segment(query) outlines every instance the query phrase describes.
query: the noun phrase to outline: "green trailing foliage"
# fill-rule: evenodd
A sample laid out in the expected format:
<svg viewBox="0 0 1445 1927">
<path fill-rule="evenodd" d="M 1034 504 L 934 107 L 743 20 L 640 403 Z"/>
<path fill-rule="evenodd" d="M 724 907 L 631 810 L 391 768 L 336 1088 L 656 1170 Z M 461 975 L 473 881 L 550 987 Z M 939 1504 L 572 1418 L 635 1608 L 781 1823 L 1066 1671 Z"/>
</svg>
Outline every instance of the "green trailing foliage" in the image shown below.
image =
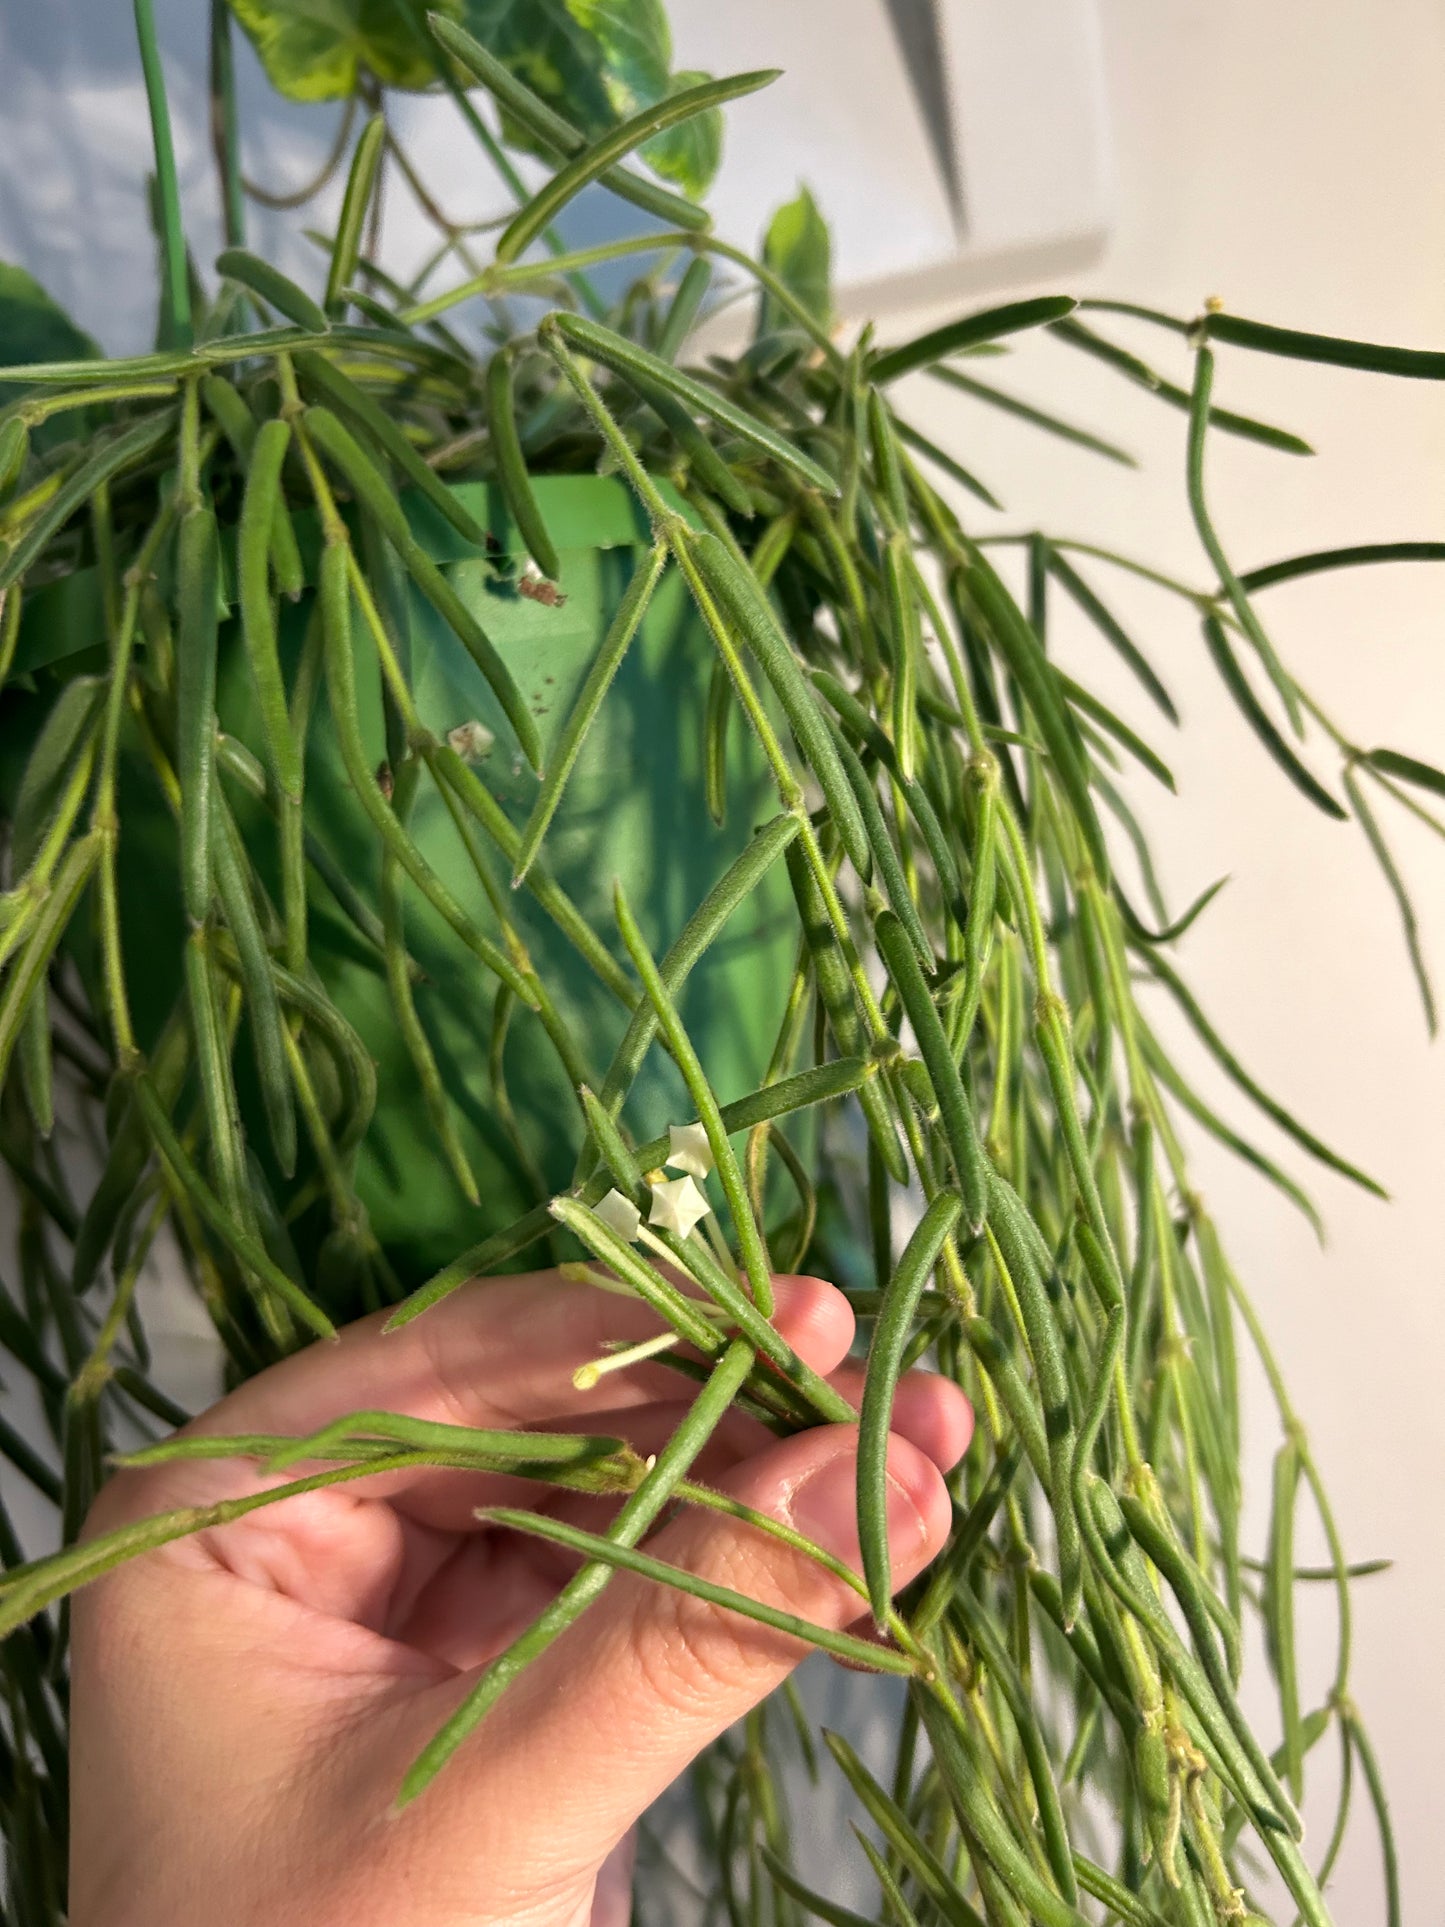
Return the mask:
<svg viewBox="0 0 1445 1927">
<path fill-rule="evenodd" d="M 6 1374 L 33 1380 L 54 1439 L 50 1456 L 0 1425 L 0 1454 L 62 1514 L 63 1550 L 29 1561 L 0 1509 L 8 1920 L 61 1922 L 64 1805 L 65 1596 L 120 1560 L 291 1493 L 401 1465 L 496 1467 L 620 1498 L 605 1537 L 507 1514 L 582 1556 L 581 1569 L 416 1760 L 401 1797 L 417 1799 L 518 1673 L 624 1568 L 908 1682 L 888 1785 L 833 1733 L 824 1760 L 792 1695 L 759 1711 L 695 1775 L 700 1850 L 735 1921 L 864 1920 L 811 1889 L 794 1867 L 778 1780 L 791 1753 L 851 1787 L 881 1922 L 1199 1927 L 1262 1915 L 1328 1927 L 1324 1893 L 1358 1780 L 1380 1825 L 1389 1922 L 1399 1889 L 1383 1785 L 1349 1683 L 1351 1567 L 1274 1355 L 1190 1181 L 1180 1120 L 1199 1121 L 1311 1213 L 1299 1183 L 1191 1090 L 1137 991 L 1157 983 L 1234 1086 L 1301 1154 L 1376 1190 L 1238 1062 L 1168 954 L 1220 885 L 1172 920 L 1114 768 L 1121 752 L 1172 788 L 1160 753 L 1048 652 L 1048 597 L 1062 590 L 1171 726 L 1180 719 L 1145 647 L 1110 611 L 1105 571 L 1128 570 L 1191 604 L 1225 687 L 1286 778 L 1330 818 L 1356 820 L 1396 902 L 1432 1024 L 1431 979 L 1383 817 L 1399 805 L 1436 827 L 1445 775 L 1414 753 L 1352 743 L 1278 655 L 1254 598 L 1319 570 L 1445 558 L 1428 540 L 1321 551 L 1237 571 L 1214 530 L 1205 456 L 1216 431 L 1300 454 L 1299 438 L 1217 406 L 1215 357 L 1242 349 L 1422 380 L 1445 376 L 1445 355 L 1316 337 L 1212 312 L 1194 322 L 1060 295 L 994 306 L 900 343 L 834 339 L 827 225 L 806 190 L 778 212 L 754 264 L 633 163 L 696 196 L 716 168 L 720 104 L 766 80 L 676 75 L 658 0 L 456 0 L 439 8 L 230 0 L 278 87 L 302 99 L 449 86 L 520 202 L 484 268 L 449 233 L 416 284 L 398 288 L 367 255 L 370 211 L 396 161 L 378 114 L 355 137 L 341 217 L 314 294 L 244 249 L 224 6 L 214 9 L 213 69 L 228 241 L 207 294 L 192 291 L 150 8 L 139 0 L 161 221 L 162 330 L 155 354 L 108 362 L 19 269 L 0 269 L 0 782 L 7 840 L 0 908 L 0 1149 L 22 1227 L 0 1304 Z M 366 1412 L 308 1439 L 168 1439 L 181 1415 L 153 1385 L 134 1290 L 164 1227 L 202 1290 L 233 1380 L 379 1305 L 407 1323 L 474 1274 L 587 1254 L 693 1349 L 667 1357 L 702 1386 L 675 1438 L 646 1465 L 621 1440 L 481 1433 Z M 854 1585 L 882 1644 L 832 1632 L 656 1563 L 641 1542 L 671 1503 L 741 1509 L 686 1476 L 734 1402 L 779 1431 L 854 1415 L 772 1329 L 769 1274 L 781 1256 L 845 1282 L 867 1339 Z M 978 353 L 1029 330 L 1094 358 L 1189 416 L 1180 480 L 1212 575 L 1198 587 L 1063 536 L 977 534 L 935 473 L 990 501 L 985 485 L 903 419 L 917 371 L 1108 461 L 1125 451 L 974 376 Z M 588 745 L 617 713 L 651 613 L 670 596 L 690 616 L 672 673 L 696 689 L 698 813 L 667 826 L 678 842 L 737 832 L 711 884 L 645 936 L 642 875 L 598 917 L 576 898 L 563 832 Z M 480 616 L 476 587 L 560 611 L 570 585 L 542 482 L 604 473 L 634 491 L 632 555 L 551 741 Z M 389 1094 L 329 957 L 338 943 L 387 1012 L 383 1043 L 422 1099 L 409 1124 L 479 1212 L 511 1159 L 532 1200 L 421 1279 L 372 1223 L 367 1157 Z M 945 1554 L 899 1601 L 888 1600 L 884 1463 L 897 1378 L 921 1358 L 960 1381 L 979 1413 Z M 325 1468 L 243 1499 L 77 1542 L 89 1495 L 139 1426 L 144 1461 L 196 1451 Z M 762 902 L 792 947 L 763 1073 L 726 1097 L 687 992 Z M 706 1150 L 715 1233 L 623 1235 L 669 1145 L 637 1096 L 657 1065 Z M 1261 1358 L 1283 1428 L 1266 1544 L 1243 1550 L 1238 1348 Z M 433 1019 L 436 958 L 454 958 L 493 1091 L 489 1164 Z M 595 182 L 670 223 L 569 257 L 546 234 L 570 195 Z M 1318 1706 L 1297 1664 L 1295 1586 L 1322 1578 L 1338 1593 L 1338 1665 Z M 544 1114 L 573 1181 L 552 1180 L 507 1036 L 516 1021 L 577 1101 Z M 698 358 L 688 338 L 713 291 L 752 280 L 759 306 L 750 347 Z M 494 710 L 459 726 L 420 666 L 423 626 L 478 670 Z M 1298 1833 L 1315 1748 L 1333 1732 L 1343 1759 L 1339 1813 L 1322 1849 Z M 1256 1731 L 1240 1708 L 1243 1622 L 1258 1611 L 1279 1713 Z M 488 89 L 506 139 L 554 169 L 530 197 L 465 90 Z M 1093 312 L 1165 332 L 1171 375 L 1097 332 Z M 464 902 L 435 861 L 431 823 L 449 823 L 482 893 Z M 586 1005 L 523 938 L 524 903 L 589 985 Z M 97 1176 L 72 1164 L 56 1120 L 87 1117 L 103 1153 Z M 634 251 L 640 278 L 608 308 L 585 270 Z M 1329 1566 L 1295 1563 L 1301 1507 L 1321 1520 Z M 345 775 L 344 826 L 318 789 L 318 741 Z M 1157 929 L 1140 921 L 1117 874 L 1132 847 Z M 136 913 L 135 863 L 168 895 L 165 919 Z M 490 344 L 478 358 L 442 317 L 468 304 Z M 225 722 L 238 669 L 255 713 L 248 736 Z M 737 1022 L 750 992 L 746 955 L 721 980 Z M 520 330 L 505 296 L 545 295 L 543 318 Z M 746 1516 L 827 1567 L 837 1563 L 772 1520 Z M 581 1008 L 617 1016 L 610 1047 L 577 1019 Z M 894 1211 L 906 1193 L 913 1227 L 895 1254 Z"/>
</svg>

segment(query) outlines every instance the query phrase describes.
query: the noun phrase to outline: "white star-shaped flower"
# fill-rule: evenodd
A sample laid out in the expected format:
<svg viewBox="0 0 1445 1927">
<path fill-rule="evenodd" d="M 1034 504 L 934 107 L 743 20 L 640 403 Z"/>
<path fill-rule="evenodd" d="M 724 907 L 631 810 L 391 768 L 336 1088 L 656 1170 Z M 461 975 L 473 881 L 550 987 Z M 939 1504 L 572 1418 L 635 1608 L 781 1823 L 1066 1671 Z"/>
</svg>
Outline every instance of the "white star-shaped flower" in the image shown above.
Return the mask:
<svg viewBox="0 0 1445 1927">
<path fill-rule="evenodd" d="M 614 1187 L 594 1207 L 596 1216 L 610 1229 L 626 1242 L 636 1241 L 641 1221 L 641 1214 L 637 1207 Z"/>
<path fill-rule="evenodd" d="M 669 1127 L 670 1153 L 666 1161 L 668 1167 L 681 1170 L 700 1182 L 706 1178 L 714 1168 L 714 1161 L 705 1129 L 700 1121 L 681 1126 L 673 1125 Z"/>
<path fill-rule="evenodd" d="M 654 1181 L 650 1186 L 652 1202 L 648 1220 L 650 1225 L 669 1231 L 681 1239 L 686 1239 L 711 1208 L 692 1176 L 685 1175 L 679 1179 Z"/>
</svg>

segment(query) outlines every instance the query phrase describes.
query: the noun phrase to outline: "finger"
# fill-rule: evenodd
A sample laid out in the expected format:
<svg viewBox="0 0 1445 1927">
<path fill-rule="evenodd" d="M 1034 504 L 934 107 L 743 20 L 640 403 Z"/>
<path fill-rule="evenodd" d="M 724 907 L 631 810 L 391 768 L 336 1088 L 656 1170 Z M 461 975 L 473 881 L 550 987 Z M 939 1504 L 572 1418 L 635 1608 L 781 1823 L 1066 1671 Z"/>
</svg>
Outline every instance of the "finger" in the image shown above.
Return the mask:
<svg viewBox="0 0 1445 1927">
<path fill-rule="evenodd" d="M 493 1497 L 482 1479 L 444 1473 L 445 1487 L 422 1483 L 403 1505 L 408 1518 L 429 1515 L 408 1534 L 408 1551 L 378 1630 L 461 1671 L 486 1664 L 532 1622 L 584 1561 L 567 1547 L 513 1532 L 499 1532 L 476 1517 L 481 1506 L 518 1504 L 589 1532 L 608 1532 L 621 1499 L 539 1486 L 517 1497 Z M 744 1412 L 728 1412 L 697 1459 L 693 1477 L 719 1487 L 734 1468 L 772 1443 L 774 1436 Z M 650 1405 L 620 1416 L 632 1421 L 632 1445 L 645 1457 L 661 1450 L 689 1410 L 685 1405 Z M 336 1585 L 332 1562 L 325 1574 L 329 1589 Z"/>
<path fill-rule="evenodd" d="M 412 1520 L 451 1533 L 475 1529 L 477 1510 L 493 1506 L 540 1506 L 589 1530 L 604 1530 L 617 1501 L 584 1498 L 516 1478 L 438 1470 L 397 1492 L 393 1502 Z M 973 1410 L 960 1387 L 936 1373 L 915 1369 L 898 1380 L 890 1428 L 925 1453 L 943 1473 L 952 1469 L 965 1454 L 973 1434 Z M 619 1436 L 644 1458 L 660 1451 L 690 1407 L 682 1393 L 683 1380 L 673 1378 L 674 1398 L 589 1413 L 588 1427 L 600 1435 Z M 741 1460 L 765 1448 L 775 1435 L 749 1414 L 735 1409 L 725 1416 L 695 1467 L 694 1476 L 709 1483 Z M 850 1361 L 828 1374 L 829 1382 L 855 1405 L 861 1401 L 865 1367 Z M 572 1570 L 576 1557 L 555 1547 L 558 1571 Z"/>
<path fill-rule="evenodd" d="M 488 1386 L 499 1376 L 530 1422 L 626 1438 L 645 1457 L 661 1448 L 688 1407 L 677 1396 L 686 1382 L 662 1364 L 610 1374 L 589 1394 L 576 1393 L 570 1373 L 595 1344 L 598 1312 L 657 1323 L 645 1307 L 542 1274 L 520 1281 L 499 1281 L 495 1301 L 478 1296 L 487 1314 L 454 1330 L 461 1361 L 446 1354 L 443 1370 L 379 1332 L 374 1319 L 345 1331 L 339 1345 L 313 1348 L 263 1374 L 186 1429 L 195 1433 L 304 1433 L 358 1408 L 382 1408 L 425 1419 L 488 1425 L 501 1418 Z M 456 1561 L 446 1534 L 474 1535 L 479 1506 L 533 1506 L 549 1488 L 514 1476 L 420 1467 L 375 1475 L 269 1507 L 201 1535 L 188 1557 L 205 1555 L 248 1583 L 276 1590 L 306 1606 L 378 1630 L 410 1625 L 411 1606 L 441 1574 L 458 1593 L 474 1582 L 473 1561 Z M 250 1459 L 180 1460 L 122 1474 L 105 1488 L 86 1522 L 88 1536 L 160 1511 L 254 1493 L 287 1481 L 305 1467 L 267 1475 Z M 837 1289 L 816 1278 L 780 1278 L 774 1323 L 797 1351 L 819 1372 L 831 1370 L 846 1351 L 853 1332 L 853 1314 Z M 526 1388 L 493 1364 L 477 1368 L 470 1390 L 472 1408 L 458 1411 L 460 1375 L 467 1353 L 487 1358 L 484 1336 L 500 1305 L 508 1312 L 498 1351 L 515 1325 L 542 1327 Z M 451 1636 L 458 1617 L 447 1597 L 437 1606 L 452 1664 L 470 1664 L 498 1648 L 497 1613 L 481 1614 L 470 1642 Z M 703 1468 L 731 1464 L 767 1435 L 741 1413 L 729 1415 Z M 378 1360 L 398 1359 L 404 1370 L 383 1386 L 372 1377 Z M 424 1614 L 417 1643 L 441 1652 Z M 517 1609 L 503 1600 L 502 1623 L 513 1625 Z M 544 1387 L 542 1361 L 550 1348 L 550 1387 Z M 569 1318 L 583 1336 L 563 1332 Z"/>
<path fill-rule="evenodd" d="M 633 1878 L 637 1847 L 636 1829 L 630 1831 L 621 1843 L 610 1853 L 597 1878 L 590 1927 L 625 1927 L 632 1918 Z"/>
<path fill-rule="evenodd" d="M 481 1531 L 476 1515 L 480 1508 L 553 1506 L 553 1501 L 581 1496 L 544 1482 L 497 1474 L 432 1469 L 391 1493 L 390 1502 L 411 1521 L 446 1533 Z M 686 1380 L 674 1379 L 674 1397 L 589 1415 L 587 1422 L 601 1436 L 619 1436 L 644 1460 L 660 1451 L 691 1408 Z M 697 1463 L 696 1476 L 710 1480 L 767 1445 L 774 1435 L 748 1413 L 734 1409 L 725 1415 Z M 593 1506 L 614 1507 L 616 1500 L 593 1500 Z M 368 1490 L 373 1482 L 363 1481 L 351 1490 Z"/>
<path fill-rule="evenodd" d="M 476 1282 L 395 1334 L 384 1334 L 379 1316 L 346 1327 L 336 1344 L 312 1346 L 248 1382 L 187 1427 L 184 1435 L 261 1433 L 303 1436 L 350 1413 L 380 1410 L 423 1419 L 482 1427 L 594 1430 L 594 1415 L 674 1399 L 682 1380 L 667 1365 L 649 1363 L 607 1375 L 588 1391 L 576 1390 L 573 1372 L 601 1354 L 609 1338 L 631 1341 L 656 1334 L 661 1323 L 644 1305 L 545 1273 Z M 178 1461 L 115 1479 L 102 1495 L 92 1530 L 159 1510 L 256 1489 L 265 1481 L 237 1462 Z M 854 1331 L 853 1315 L 841 1293 L 821 1279 L 783 1276 L 776 1280 L 775 1326 L 813 1370 L 827 1374 L 845 1357 Z M 348 1487 L 353 1498 L 399 1498 L 438 1480 L 428 1468 L 379 1475 Z M 499 1502 L 495 1495 L 470 1504 Z"/>
<path fill-rule="evenodd" d="M 575 1502 L 570 1517 L 590 1530 L 605 1530 L 621 1499 L 594 1497 L 516 1475 L 427 1467 L 408 1473 L 383 1474 L 293 1496 L 171 1546 L 160 1556 L 187 1566 L 212 1563 L 253 1587 L 275 1592 L 327 1617 L 362 1625 L 460 1667 L 477 1665 L 504 1645 L 562 1584 L 576 1562 L 539 1542 L 526 1549 L 536 1582 L 519 1590 L 510 1582 L 522 1548 L 512 1534 L 506 1546 L 460 1554 L 457 1541 L 482 1537 L 477 1509 L 501 1505 L 544 1509 L 564 1498 Z M 231 1460 L 171 1464 L 121 1480 L 89 1522 L 92 1531 L 119 1524 L 121 1508 L 136 1519 L 175 1503 L 204 1504 L 286 1483 L 294 1473 L 267 1474 L 251 1461 Z M 643 1459 L 661 1450 L 691 1408 L 689 1399 L 598 1414 L 603 1433 L 623 1437 Z M 759 1448 L 771 1435 L 746 1412 L 727 1412 L 698 1460 L 698 1476 L 713 1480 Z M 154 1481 L 171 1481 L 164 1493 Z"/>
<path fill-rule="evenodd" d="M 435 1531 L 417 1535 L 398 1580 L 384 1630 L 460 1669 L 484 1664 L 518 1634 L 582 1563 L 580 1555 L 560 1546 L 510 1535 L 512 1564 L 481 1549 L 468 1556 L 456 1551 L 455 1536 L 479 1534 L 478 1509 L 502 1505 L 534 1508 L 592 1533 L 606 1533 L 621 1499 L 596 1496 L 525 1481 L 440 1471 L 399 1495 L 395 1503 L 407 1518 Z M 915 1370 L 898 1381 L 891 1428 L 947 1472 L 960 1460 L 970 1441 L 974 1415 L 958 1386 L 933 1373 Z M 747 1414 L 736 1410 L 726 1414 L 691 1473 L 704 1484 L 723 1485 L 734 1467 L 772 1446 L 775 1436 Z M 658 1403 L 594 1415 L 591 1424 L 622 1436 L 643 1458 L 660 1451 L 687 1412 L 686 1402 Z M 861 1398 L 863 1366 L 849 1364 L 832 1373 L 829 1380 L 855 1402 Z"/>
<path fill-rule="evenodd" d="M 619 1574 L 588 1613 L 531 1664 L 490 1713 L 468 1773 L 469 1747 L 419 1802 L 416 1823 L 427 1836 L 472 1840 L 496 1824 L 485 1790 L 502 1782 L 512 1789 L 507 1831 L 511 1852 L 537 1855 L 564 1877 L 570 1869 L 595 1865 L 648 1805 L 702 1749 L 776 1687 L 809 1649 L 796 1639 L 652 1582 Z M 857 1617 L 859 1595 L 812 1561 L 752 1527 L 714 1513 L 690 1509 L 648 1543 L 654 1556 L 819 1624 L 841 1629 Z M 791 1524 L 856 1569 L 861 1565 L 855 1515 L 856 1427 L 823 1427 L 777 1443 L 738 1467 L 722 1484 L 732 1495 Z M 908 1441 L 894 1436 L 888 1450 L 888 1516 L 895 1588 L 907 1582 L 943 1548 L 950 1521 L 950 1501 L 937 1466 Z M 570 1782 L 568 1839 L 560 1846 L 549 1820 L 549 1792 L 562 1759 L 586 1760 L 587 1771 Z M 423 1693 L 409 1715 L 422 1742 L 475 1680 Z"/>
<path fill-rule="evenodd" d="M 533 1508 L 594 1533 L 606 1533 L 622 1500 L 533 1484 L 531 1491 L 502 1497 L 494 1496 L 504 1482 L 449 1471 L 403 1495 L 397 1506 L 412 1526 L 379 1631 L 459 1670 L 481 1666 L 511 1642 L 562 1587 L 581 1562 L 576 1554 L 556 1544 L 512 1533 L 500 1534 L 477 1519 L 477 1509 L 501 1504 Z M 774 1436 L 749 1416 L 735 1410 L 726 1414 L 696 1461 L 694 1477 L 718 1485 L 736 1465 L 768 1446 Z M 602 1418 L 624 1433 L 644 1458 L 660 1450 L 687 1414 L 688 1404 L 648 1406 Z M 335 1585 L 334 1560 L 327 1565 L 326 1585 Z"/>
<path fill-rule="evenodd" d="M 590 1391 L 577 1391 L 572 1376 L 618 1341 L 631 1345 L 656 1335 L 665 1327 L 655 1313 L 636 1300 L 544 1272 L 497 1280 L 477 1280 L 401 1330 L 386 1334 L 382 1314 L 346 1327 L 335 1345 L 313 1345 L 238 1389 L 196 1423 L 206 1431 L 311 1431 L 353 1410 L 382 1409 L 477 1426 L 535 1425 L 624 1402 L 639 1402 L 675 1390 L 677 1376 L 661 1365 L 639 1366 L 601 1381 Z M 821 1279 L 782 1276 L 776 1280 L 775 1325 L 814 1370 L 829 1372 L 845 1357 L 854 1334 L 853 1315 L 841 1293 Z"/>
<path fill-rule="evenodd" d="M 956 1383 L 936 1372 L 914 1368 L 897 1381 L 889 1428 L 907 1439 L 925 1453 L 942 1472 L 949 1472 L 963 1458 L 973 1438 L 974 1414 L 968 1398 Z M 829 1375 L 829 1382 L 856 1407 L 861 1405 L 867 1365 L 858 1361 L 847 1361 Z"/>
</svg>

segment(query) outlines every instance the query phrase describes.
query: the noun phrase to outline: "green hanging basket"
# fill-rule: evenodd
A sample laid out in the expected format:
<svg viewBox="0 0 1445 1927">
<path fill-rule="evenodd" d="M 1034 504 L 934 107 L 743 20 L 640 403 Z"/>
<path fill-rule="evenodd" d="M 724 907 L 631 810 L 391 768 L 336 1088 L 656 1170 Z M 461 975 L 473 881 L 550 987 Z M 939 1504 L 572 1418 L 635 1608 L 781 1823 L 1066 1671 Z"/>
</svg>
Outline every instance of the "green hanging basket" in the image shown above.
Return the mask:
<svg viewBox="0 0 1445 1927">
<path fill-rule="evenodd" d="M 356 1192 L 402 1285 L 411 1286 L 570 1181 L 583 1132 L 576 1093 L 535 1012 L 508 998 L 441 916 L 408 889 L 405 930 L 416 1010 L 439 1067 L 457 1139 L 480 1198 L 468 1200 L 430 1123 L 423 1088 L 396 1017 L 381 954 L 311 870 L 309 963 L 376 1063 L 378 1100 L 357 1155 Z M 612 913 L 612 879 L 620 876 L 654 953 L 660 954 L 777 803 L 750 732 L 728 731 L 726 820 L 714 823 L 705 795 L 705 711 L 716 652 L 677 575 L 662 580 L 586 739 L 546 839 L 545 868 L 627 969 Z M 649 539 L 646 518 L 621 480 L 581 474 L 538 479 L 535 492 L 561 558 L 557 584 L 540 584 L 497 487 L 476 482 L 456 492 L 490 538 L 485 553 L 470 547 L 423 501 L 407 502 L 416 534 L 484 628 L 523 692 L 549 754 Z M 513 891 L 507 861 L 470 826 L 470 852 L 440 793 L 424 785 L 408 827 L 420 851 L 475 925 L 495 937 L 499 927 L 487 890 L 500 901 L 598 1085 L 631 1015 L 525 887 Z M 758 1087 L 781 1019 L 797 938 L 785 872 L 781 867 L 748 897 L 688 980 L 681 1007 L 724 1101 Z M 173 814 L 137 756 L 121 775 L 120 905 L 138 1037 L 149 1050 L 181 994 L 182 920 Z M 486 681 L 448 624 L 413 590 L 404 603 L 410 683 L 421 720 L 439 738 L 465 730 L 488 788 L 520 831 L 539 788 Z M 315 699 L 306 746 L 305 826 L 368 912 L 380 919 L 379 844 L 343 768 L 322 686 Z M 92 666 L 76 638 L 98 632 L 95 578 L 86 571 L 36 594 L 25 623 L 19 660 L 36 675 L 38 703 Z M 223 731 L 259 757 L 262 730 L 237 622 L 222 629 L 217 706 Z M 629 1099 L 626 1121 L 643 1140 L 690 1113 L 682 1081 L 656 1046 Z M 352 625 L 363 735 L 380 783 L 387 784 L 387 735 L 377 654 L 360 623 Z M 265 807 L 226 782 L 250 855 L 277 901 L 280 861 L 275 821 Z M 247 1047 L 234 1054 L 242 1118 L 283 1204 L 312 1173 L 286 1186 L 274 1168 Z M 284 612 L 280 644 L 292 675 L 316 607 L 310 590 Z M 33 737 L 39 710 L 28 705 L 6 726 L 14 764 Z M 304 1211 L 290 1230 L 304 1265 L 311 1269 Z M 94 934 L 79 932 L 83 969 Z"/>
</svg>

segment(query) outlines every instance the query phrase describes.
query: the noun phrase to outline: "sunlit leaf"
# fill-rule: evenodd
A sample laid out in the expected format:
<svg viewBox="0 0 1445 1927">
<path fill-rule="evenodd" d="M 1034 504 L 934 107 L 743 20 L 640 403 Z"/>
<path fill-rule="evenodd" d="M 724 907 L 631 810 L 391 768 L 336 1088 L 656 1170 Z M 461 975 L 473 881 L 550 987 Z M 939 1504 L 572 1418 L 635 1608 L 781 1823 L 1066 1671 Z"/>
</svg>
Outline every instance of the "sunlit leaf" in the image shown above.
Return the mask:
<svg viewBox="0 0 1445 1927">
<path fill-rule="evenodd" d="M 504 65 L 555 111 L 592 139 L 659 100 L 708 77 L 699 73 L 671 73 L 671 37 L 661 0 L 460 0 L 463 25 Z M 658 136 L 639 151 L 648 168 L 697 198 L 714 178 L 721 153 L 721 115 L 712 112 Z M 535 151 L 533 138 L 504 115 L 505 133 L 512 144 Z"/>
<path fill-rule="evenodd" d="M 290 98 L 304 100 L 338 99 L 352 95 L 363 72 L 389 85 L 414 90 L 425 88 L 436 81 L 437 53 L 425 31 L 423 15 L 389 0 L 230 0 L 233 14 L 253 42 L 273 86 Z M 461 19 L 462 0 L 429 0 L 431 9 Z"/>
<path fill-rule="evenodd" d="M 659 134 L 638 151 L 651 170 L 694 198 L 700 198 L 711 184 L 721 161 L 724 125 L 721 110 L 714 108 Z M 700 71 L 682 71 L 672 76 L 665 91 L 669 96 L 706 81 L 710 76 Z"/>
<path fill-rule="evenodd" d="M 781 206 L 771 219 L 763 244 L 763 262 L 824 327 L 831 321 L 831 235 L 827 224 L 807 187 L 802 187 L 795 199 Z M 789 318 L 775 299 L 764 292 L 760 309 L 759 334 L 765 334 L 789 325 Z"/>
<path fill-rule="evenodd" d="M 598 39 L 575 17 L 565 0 L 465 0 L 461 16 L 463 25 L 501 63 L 552 108 L 585 133 L 596 135 L 619 118 L 606 81 L 604 56 Z M 504 116 L 504 131 L 511 144 L 535 151 L 533 139 Z"/>
<path fill-rule="evenodd" d="M 594 43 L 600 57 L 602 82 L 615 119 L 625 118 L 654 102 L 668 91 L 672 52 L 669 26 L 661 0 L 562 0 L 561 8 Z"/>
</svg>

